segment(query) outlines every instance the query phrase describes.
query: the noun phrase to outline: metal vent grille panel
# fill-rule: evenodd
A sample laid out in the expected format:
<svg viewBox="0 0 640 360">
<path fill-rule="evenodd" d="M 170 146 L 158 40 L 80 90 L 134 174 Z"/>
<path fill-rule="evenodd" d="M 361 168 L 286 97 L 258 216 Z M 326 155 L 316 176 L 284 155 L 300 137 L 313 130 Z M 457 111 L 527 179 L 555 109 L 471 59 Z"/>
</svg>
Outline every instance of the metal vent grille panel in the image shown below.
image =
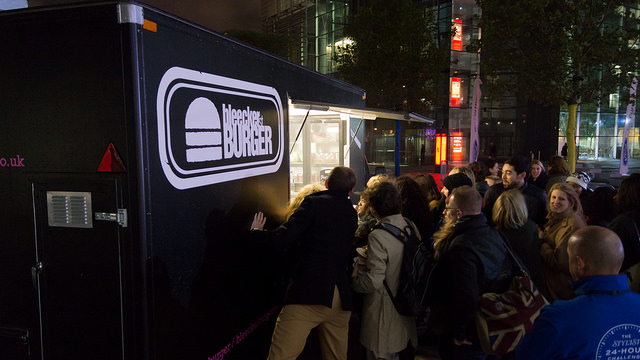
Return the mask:
<svg viewBox="0 0 640 360">
<path fill-rule="evenodd" d="M 91 192 L 61 192 L 47 191 L 47 199 L 48 225 L 54 227 L 87 228 L 93 228 L 92 215 Z"/>
</svg>

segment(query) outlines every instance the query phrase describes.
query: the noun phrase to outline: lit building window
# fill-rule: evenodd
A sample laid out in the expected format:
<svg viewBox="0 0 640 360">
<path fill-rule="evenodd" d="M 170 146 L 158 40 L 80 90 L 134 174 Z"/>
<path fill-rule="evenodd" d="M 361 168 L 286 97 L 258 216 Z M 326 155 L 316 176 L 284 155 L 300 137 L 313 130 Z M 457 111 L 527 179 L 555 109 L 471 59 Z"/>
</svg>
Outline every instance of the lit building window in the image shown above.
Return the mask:
<svg viewBox="0 0 640 360">
<path fill-rule="evenodd" d="M 454 107 L 458 107 L 460 106 L 461 98 L 461 78 L 451 78 L 450 93 L 450 106 Z"/>
<path fill-rule="evenodd" d="M 610 94 L 609 97 L 609 107 L 613 108 L 617 108 L 619 104 L 619 94 Z"/>
<path fill-rule="evenodd" d="M 453 22 L 453 26 L 452 33 L 453 31 L 452 46 L 452 50 L 461 51 L 462 51 L 462 31 L 463 33 L 462 25 L 462 21 L 458 19 L 454 19 Z"/>
</svg>

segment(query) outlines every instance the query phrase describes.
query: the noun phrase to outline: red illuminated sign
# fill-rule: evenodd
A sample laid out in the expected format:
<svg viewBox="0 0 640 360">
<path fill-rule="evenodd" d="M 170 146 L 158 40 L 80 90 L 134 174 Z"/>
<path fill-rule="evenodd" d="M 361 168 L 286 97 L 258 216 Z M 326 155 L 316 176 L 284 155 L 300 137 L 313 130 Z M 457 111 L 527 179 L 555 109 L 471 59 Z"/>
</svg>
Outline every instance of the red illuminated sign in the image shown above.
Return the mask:
<svg viewBox="0 0 640 360">
<path fill-rule="evenodd" d="M 441 163 L 446 162 L 447 144 L 447 139 L 446 135 L 442 134 L 436 134 L 436 150 L 435 163 L 436 165 L 440 165 Z"/>
<path fill-rule="evenodd" d="M 460 106 L 461 98 L 461 78 L 451 78 L 450 91 L 450 106 L 454 107 L 458 107 Z"/>
<path fill-rule="evenodd" d="M 452 33 L 453 31 L 452 46 L 452 50 L 461 51 L 462 51 L 462 21 L 458 19 L 454 19 L 453 22 Z"/>
<path fill-rule="evenodd" d="M 463 160 L 463 145 L 462 132 L 456 132 L 452 133 L 452 160 L 455 161 L 459 161 Z"/>
</svg>

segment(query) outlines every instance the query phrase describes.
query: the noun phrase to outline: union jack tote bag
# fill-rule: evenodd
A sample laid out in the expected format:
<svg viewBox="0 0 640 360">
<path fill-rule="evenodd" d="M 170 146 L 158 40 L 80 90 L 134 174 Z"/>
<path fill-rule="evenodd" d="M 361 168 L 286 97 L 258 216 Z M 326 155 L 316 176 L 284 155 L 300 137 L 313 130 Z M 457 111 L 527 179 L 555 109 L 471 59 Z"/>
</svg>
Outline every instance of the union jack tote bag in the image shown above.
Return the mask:
<svg viewBox="0 0 640 360">
<path fill-rule="evenodd" d="M 479 300 L 479 306 L 476 316 L 476 326 L 483 351 L 488 354 L 503 355 L 512 351 L 524 335 L 532 329 L 535 318 L 539 315 L 540 311 L 548 302 L 538 290 L 517 257 L 513 254 L 507 243 L 503 241 L 511 257 L 520 269 L 512 278 L 509 288 L 503 293 L 483 293 Z"/>
</svg>

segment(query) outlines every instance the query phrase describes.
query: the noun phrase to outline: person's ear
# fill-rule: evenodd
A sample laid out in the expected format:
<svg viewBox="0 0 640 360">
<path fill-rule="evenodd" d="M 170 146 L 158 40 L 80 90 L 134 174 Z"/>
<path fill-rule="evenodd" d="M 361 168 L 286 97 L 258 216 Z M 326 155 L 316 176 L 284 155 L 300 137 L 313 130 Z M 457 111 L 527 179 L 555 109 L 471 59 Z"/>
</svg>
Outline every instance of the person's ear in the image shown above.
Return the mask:
<svg viewBox="0 0 640 360">
<path fill-rule="evenodd" d="M 582 278 L 585 272 L 585 269 L 586 265 L 584 259 L 578 255 L 576 255 L 576 259 L 577 271 L 580 278 Z"/>
<path fill-rule="evenodd" d="M 370 213 L 376 220 L 380 220 L 380 218 L 378 214 L 373 208 L 370 208 L 368 209 Z"/>
</svg>

